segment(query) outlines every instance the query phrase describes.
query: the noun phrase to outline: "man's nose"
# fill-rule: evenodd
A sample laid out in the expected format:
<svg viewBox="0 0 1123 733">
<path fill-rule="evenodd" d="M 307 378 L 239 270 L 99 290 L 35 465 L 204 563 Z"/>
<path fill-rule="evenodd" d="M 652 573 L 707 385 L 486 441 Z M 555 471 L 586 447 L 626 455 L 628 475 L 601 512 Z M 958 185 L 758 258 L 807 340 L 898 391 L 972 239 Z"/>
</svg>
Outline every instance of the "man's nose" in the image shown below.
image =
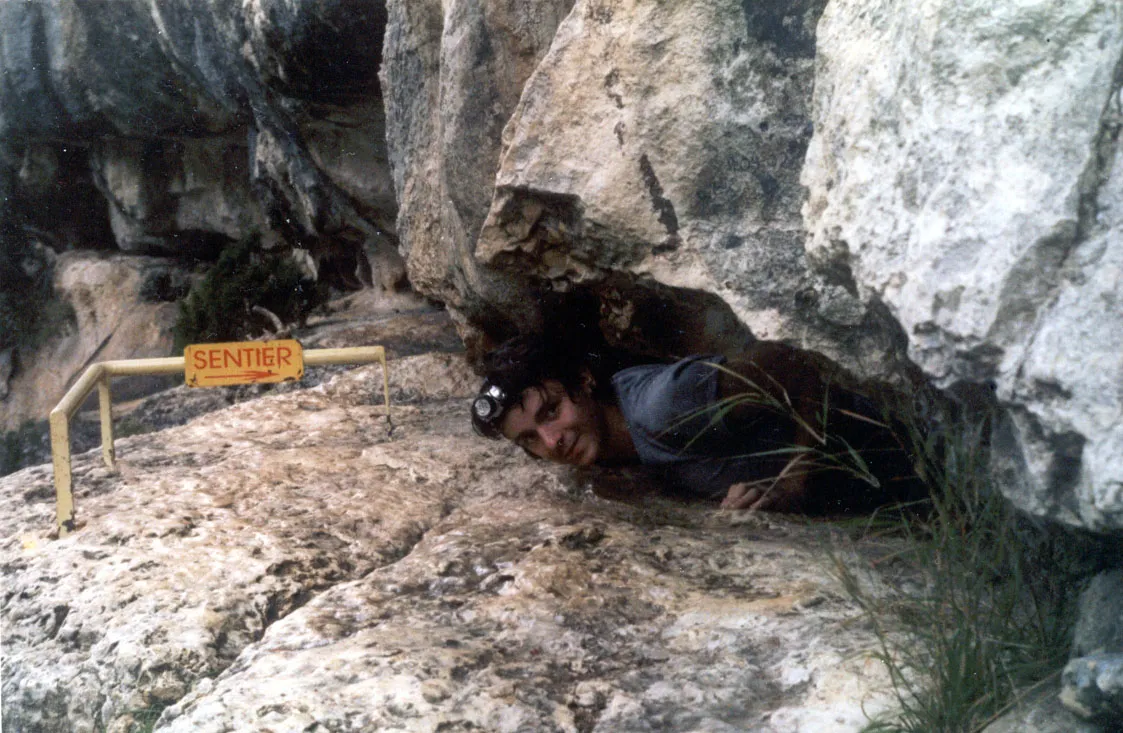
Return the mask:
<svg viewBox="0 0 1123 733">
<path fill-rule="evenodd" d="M 544 446 L 551 451 L 555 449 L 561 438 L 562 434 L 562 430 L 556 426 L 548 425 L 539 428 L 540 439 Z"/>
</svg>

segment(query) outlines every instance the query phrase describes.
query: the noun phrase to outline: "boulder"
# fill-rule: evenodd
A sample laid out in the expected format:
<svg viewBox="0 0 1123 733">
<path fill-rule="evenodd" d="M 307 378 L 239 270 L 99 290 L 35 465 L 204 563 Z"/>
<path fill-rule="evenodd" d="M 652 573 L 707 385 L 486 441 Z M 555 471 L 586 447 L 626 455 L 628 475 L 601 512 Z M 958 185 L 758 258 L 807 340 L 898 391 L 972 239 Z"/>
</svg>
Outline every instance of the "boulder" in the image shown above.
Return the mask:
<svg viewBox="0 0 1123 733">
<path fill-rule="evenodd" d="M 1078 657 L 1098 652 L 1123 653 L 1123 569 L 1115 569 L 1098 574 L 1093 578 L 1080 597 L 1073 643 L 1073 656 Z"/>
<path fill-rule="evenodd" d="M 1072 658 L 1063 671 L 1060 700 L 1069 711 L 1082 719 L 1114 730 L 1123 724 L 1123 607 L 1120 593 L 1123 588 L 1123 570 L 1113 569 L 1096 575 L 1080 595 L 1073 644 Z"/>
<path fill-rule="evenodd" d="M 1058 684 L 1054 683 L 1030 692 L 1007 712 L 983 729 L 983 733 L 1108 733 L 1105 728 L 1082 719 L 1063 705 L 1059 698 Z"/>
<path fill-rule="evenodd" d="M 1111 730 L 1118 730 L 1123 724 L 1123 653 L 1112 653 L 1100 652 L 1072 659 L 1065 667 L 1062 676 L 1062 688 L 1060 699 L 1066 708 L 1083 719 L 1106 726 Z"/>
<path fill-rule="evenodd" d="M 1123 255 L 1123 168 L 1119 139 L 1123 77 L 1123 23 L 1118 5 L 1090 0 L 1061 4 L 928 1 L 908 4 L 841 0 L 829 4 L 818 26 L 813 135 L 801 179 L 809 192 L 804 214 L 811 234 L 807 253 L 820 266 L 851 273 L 862 304 L 887 308 L 908 338 L 908 357 L 943 388 L 963 383 L 992 385 L 1006 412 L 995 437 L 1004 489 L 1017 504 L 1035 513 L 1098 530 L 1123 528 L 1123 397 L 1117 388 L 1123 375 L 1123 304 L 1117 297 Z"/>
<path fill-rule="evenodd" d="M 893 342 L 842 283 L 828 283 L 810 270 L 804 253 L 805 229 L 799 212 L 805 196 L 798 175 L 812 131 L 810 103 L 814 76 L 815 26 L 824 4 L 814 0 L 792 3 L 663 3 L 635 0 L 610 7 L 600 2 L 578 2 L 558 31 L 549 51 L 526 84 L 518 105 L 505 128 L 493 200 L 474 252 L 479 260 L 510 271 L 527 273 L 557 289 L 592 288 L 606 304 L 619 290 L 622 302 L 610 304 L 616 341 L 675 342 L 672 351 L 739 348 L 748 336 L 725 328 L 725 318 L 709 317 L 698 332 L 660 336 L 642 312 L 643 293 L 690 292 L 710 294 L 757 338 L 792 341 L 842 358 L 884 361 L 892 352 Z M 662 319 L 683 320 L 699 308 L 698 298 L 664 297 Z"/>
<path fill-rule="evenodd" d="M 814 67 L 814 28 L 824 3 L 658 3 L 641 0 L 611 7 L 599 2 L 567 3 L 537 25 L 534 35 L 496 36 L 497 19 L 517 17 L 503 1 L 443 15 L 460 21 L 454 28 L 422 3 L 392 3 L 382 76 L 387 95 L 388 138 L 400 202 L 399 231 L 415 287 L 442 298 L 458 314 L 469 341 L 481 331 L 496 339 L 543 323 L 555 301 L 542 293 L 590 290 L 601 305 L 601 328 L 616 343 L 651 352 L 737 349 L 754 336 L 798 342 L 842 358 L 889 365 L 904 348 L 879 313 L 868 313 L 848 291 L 849 284 L 807 270 L 798 173 L 811 132 L 810 107 Z M 491 70 L 484 92 L 473 70 L 481 63 Z"/>
</svg>

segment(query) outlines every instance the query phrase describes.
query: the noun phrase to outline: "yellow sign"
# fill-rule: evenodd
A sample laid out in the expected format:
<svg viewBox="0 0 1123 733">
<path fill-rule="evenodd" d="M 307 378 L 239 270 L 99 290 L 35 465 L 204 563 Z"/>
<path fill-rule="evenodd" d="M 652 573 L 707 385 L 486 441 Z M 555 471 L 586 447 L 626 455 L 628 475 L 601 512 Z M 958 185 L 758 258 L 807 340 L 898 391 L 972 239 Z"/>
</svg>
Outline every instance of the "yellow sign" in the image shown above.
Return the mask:
<svg viewBox="0 0 1123 733">
<path fill-rule="evenodd" d="M 185 379 L 188 386 L 199 387 L 254 383 L 272 383 L 302 379 L 304 369 L 302 347 L 297 340 L 278 340 L 265 342 L 237 342 L 188 345 L 185 350 Z"/>
</svg>

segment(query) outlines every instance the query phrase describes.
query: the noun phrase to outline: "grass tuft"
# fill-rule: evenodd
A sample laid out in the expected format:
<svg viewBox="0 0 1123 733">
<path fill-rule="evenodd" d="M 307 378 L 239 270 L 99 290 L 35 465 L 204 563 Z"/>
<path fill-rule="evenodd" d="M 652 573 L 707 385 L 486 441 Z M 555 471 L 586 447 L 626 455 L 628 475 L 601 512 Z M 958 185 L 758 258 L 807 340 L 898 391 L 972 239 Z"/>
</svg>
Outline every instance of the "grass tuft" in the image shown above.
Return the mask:
<svg viewBox="0 0 1123 733">
<path fill-rule="evenodd" d="M 905 549 L 883 555 L 863 569 L 834 556 L 835 573 L 850 596 L 863 610 L 878 638 L 877 658 L 885 665 L 894 688 L 897 710 L 873 720 L 865 730 L 871 733 L 965 733 L 982 730 L 1029 689 L 1059 672 L 1070 651 L 1076 591 L 1064 560 L 1063 535 L 1042 531 L 1012 507 L 991 482 L 986 438 L 990 421 L 983 415 L 922 436 L 920 429 L 908 429 L 918 462 L 917 471 L 931 492 L 921 511 L 889 511 L 875 524 L 877 532 L 905 539 Z M 872 566 L 913 580 L 895 588 L 878 582 Z"/>
<path fill-rule="evenodd" d="M 746 391 L 685 417 L 674 427 L 708 417 L 712 424 L 745 402 L 792 420 L 806 439 L 801 444 L 753 455 L 762 456 L 790 452 L 802 469 L 856 479 L 877 489 L 878 481 L 863 455 L 877 455 L 868 445 L 858 450 L 831 429 L 830 413 L 839 411 L 895 444 L 908 456 L 925 491 L 922 499 L 883 507 L 864 519 L 852 518 L 832 523 L 871 546 L 887 548 L 864 567 L 833 553 L 834 574 L 865 615 L 879 640 L 876 656 L 886 667 L 893 687 L 896 709 L 871 721 L 866 733 L 971 733 L 982 730 L 1037 685 L 1058 676 L 1070 653 L 1079 581 L 1088 571 L 1073 564 L 1073 534 L 1039 523 L 1016 510 L 1000 493 L 991 473 L 988 437 L 993 415 L 982 407 L 942 415 L 933 399 L 883 404 L 882 421 L 829 404 L 826 390 L 820 412 L 810 421 L 803 419 L 780 384 L 761 385 L 722 366 L 713 365 L 743 382 Z M 897 577 L 897 585 L 885 582 L 887 577 Z"/>
<path fill-rule="evenodd" d="M 130 733 L 151 733 L 154 729 L 162 713 L 167 706 L 165 705 L 156 705 L 139 709 L 128 710 L 125 714 L 131 718 L 129 729 Z"/>
<path fill-rule="evenodd" d="M 739 459 L 753 458 L 760 459 L 787 457 L 788 461 L 779 475 L 743 483 L 772 491 L 781 479 L 835 473 L 840 473 L 879 490 L 882 484 L 860 452 L 842 436 L 829 428 L 831 412 L 837 412 L 868 424 L 873 428 L 886 429 L 890 426 L 869 417 L 838 408 L 830 402 L 830 384 L 824 385 L 823 394 L 815 415 L 808 419 L 796 408 L 788 391 L 771 375 L 764 373 L 770 384 L 763 385 L 720 363 L 702 362 L 718 371 L 731 377 L 744 386 L 744 390 L 682 415 L 668 426 L 665 432 L 669 433 L 688 425 L 694 426 L 695 434 L 682 448 L 683 452 L 688 451 L 707 429 L 721 423 L 734 411 L 745 406 L 751 406 L 762 412 L 774 415 L 793 424 L 797 434 L 803 438 L 799 443 L 732 456 Z"/>
</svg>

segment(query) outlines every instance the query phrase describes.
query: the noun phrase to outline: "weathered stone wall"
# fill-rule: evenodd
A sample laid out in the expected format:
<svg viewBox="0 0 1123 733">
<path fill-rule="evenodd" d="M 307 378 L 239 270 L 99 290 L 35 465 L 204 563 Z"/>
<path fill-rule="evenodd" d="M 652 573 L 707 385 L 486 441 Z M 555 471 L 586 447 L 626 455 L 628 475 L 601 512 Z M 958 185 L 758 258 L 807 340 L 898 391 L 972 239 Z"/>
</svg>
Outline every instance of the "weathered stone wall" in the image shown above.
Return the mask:
<svg viewBox="0 0 1123 733">
<path fill-rule="evenodd" d="M 393 3 L 382 77 L 387 93 L 388 134 L 401 206 L 399 229 L 414 285 L 439 295 L 467 321 L 466 338 L 481 330 L 494 337 L 541 322 L 543 306 L 524 290 L 592 290 L 604 307 L 602 329 L 619 342 L 646 350 L 734 349 L 745 343 L 747 323 L 758 337 L 795 340 L 849 363 L 865 360 L 870 372 L 888 376 L 900 347 L 893 326 L 862 307 L 844 279 L 809 271 L 803 249 L 799 171 L 811 132 L 810 108 L 814 63 L 814 29 L 824 2 L 739 4 L 734 2 L 662 4 L 642 1 L 619 3 L 587 2 L 565 3 L 545 25 L 539 12 L 512 11 L 506 3 L 486 3 L 471 16 L 433 11 L 425 22 L 417 3 Z M 502 60 L 515 52 L 474 27 L 495 17 L 520 17 L 536 21 L 533 49 L 513 74 Z M 499 66 L 484 86 L 463 70 L 482 64 Z M 480 101 L 495 85 L 501 86 L 496 105 Z M 661 304 L 659 317 L 641 311 L 652 302 Z M 486 36 L 485 47 L 462 40 Z"/>
<path fill-rule="evenodd" d="M 473 337 L 482 323 L 499 332 L 535 326 L 540 318 L 522 273 L 501 273 L 476 260 L 472 253 L 491 201 L 501 146 L 500 131 L 516 105 L 526 80 L 533 72 L 574 0 L 500 0 L 493 2 L 419 0 L 391 2 L 381 77 L 387 118 L 387 142 L 400 209 L 396 226 L 413 286 L 450 304 L 462 325 L 462 332 L 472 348 L 479 345 Z"/>
<path fill-rule="evenodd" d="M 797 177 L 811 132 L 810 107 L 814 60 L 814 30 L 823 2 L 739 4 L 735 2 L 666 4 L 640 1 L 615 4 L 579 2 L 557 34 L 549 53 L 532 76 L 504 133 L 504 149 L 496 177 L 495 197 L 475 253 L 480 259 L 511 270 L 528 272 L 563 287 L 576 283 L 597 287 L 615 273 L 627 273 L 631 280 L 717 294 L 758 338 L 796 340 L 837 356 L 883 358 L 890 345 L 870 343 L 879 333 L 844 287 L 825 284 L 807 266 L 800 209 L 804 196 Z M 721 345 L 722 334 L 710 332 L 710 348 Z"/>
</svg>

